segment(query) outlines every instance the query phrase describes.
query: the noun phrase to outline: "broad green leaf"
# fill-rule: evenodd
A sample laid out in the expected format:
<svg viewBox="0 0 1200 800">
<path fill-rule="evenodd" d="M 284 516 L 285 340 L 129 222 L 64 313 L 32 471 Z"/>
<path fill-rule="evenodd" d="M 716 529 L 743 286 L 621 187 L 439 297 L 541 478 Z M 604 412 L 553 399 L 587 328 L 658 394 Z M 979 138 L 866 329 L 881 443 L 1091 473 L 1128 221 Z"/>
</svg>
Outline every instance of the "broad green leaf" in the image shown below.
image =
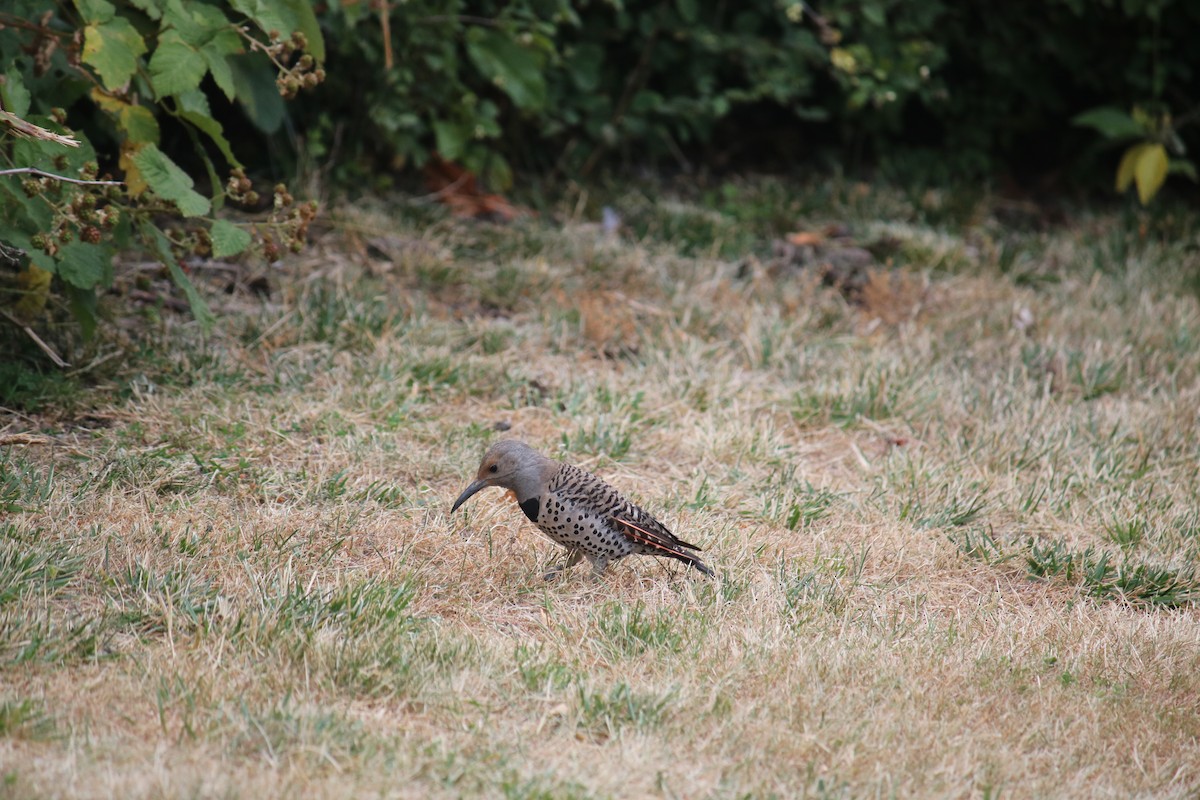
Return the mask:
<svg viewBox="0 0 1200 800">
<path fill-rule="evenodd" d="M 152 112 L 146 107 L 139 104 L 130 104 L 120 115 L 121 126 L 131 141 L 158 144 L 160 133 L 158 123 Z"/>
<path fill-rule="evenodd" d="M 102 110 L 114 118 L 118 128 L 124 133 L 127 141 L 157 143 L 160 135 L 158 123 L 151 110 L 139 104 L 134 104 L 106 92 L 99 87 L 93 87 L 89 96 Z"/>
<path fill-rule="evenodd" d="M 215 322 L 215 318 L 202 297 L 180 266 L 171 249 L 170 243 L 164 233 L 147 220 L 139 225 L 142 233 L 154 246 L 162 262 L 166 265 L 173 280 L 185 295 L 194 316 L 206 332 L 210 330 Z"/>
<path fill-rule="evenodd" d="M 75 241 L 62 247 L 55 256 L 57 274 L 70 284 L 81 289 L 92 289 L 97 286 L 106 287 L 112 282 L 112 250 L 108 247 Z"/>
<path fill-rule="evenodd" d="M 225 94 L 226 98 L 232 101 L 236 98 L 236 88 L 231 67 L 228 61 L 228 53 L 224 52 L 222 48 L 216 48 L 211 46 L 203 49 L 201 53 L 215 82 L 220 90 Z M 240 48 L 229 52 L 234 53 L 240 52 Z"/>
<path fill-rule="evenodd" d="M 132 158 L 138 169 L 142 178 L 153 192 L 164 199 L 175 202 L 183 215 L 189 217 L 202 215 L 208 213 L 211 207 L 210 200 L 193 190 L 193 180 L 154 144 L 145 144 Z"/>
<path fill-rule="evenodd" d="M 1175 158 L 1170 161 L 1168 172 L 1171 174 L 1181 174 L 1189 178 L 1194 181 L 1198 180 L 1198 174 L 1195 165 L 1189 160 L 1179 158 Z"/>
<path fill-rule="evenodd" d="M 1106 138 L 1115 141 L 1143 137 L 1147 131 L 1127 113 L 1117 108 L 1111 107 L 1099 107 L 1079 114 L 1072 118 L 1072 124 L 1093 128 Z"/>
<path fill-rule="evenodd" d="M 173 31 L 168 31 L 161 36 L 158 45 L 150 59 L 151 82 L 159 99 L 198 88 L 208 69 L 208 64 L 202 55 Z"/>
<path fill-rule="evenodd" d="M 574 48 L 567 65 L 572 79 L 576 87 L 583 92 L 594 92 L 599 85 L 601 70 L 605 58 L 604 50 L 598 45 L 585 43 Z"/>
<path fill-rule="evenodd" d="M 467 37 L 467 51 L 471 60 L 480 73 L 507 94 L 519 108 L 536 111 L 544 107 L 546 100 L 546 86 L 543 75 L 541 54 L 518 45 L 510 36 L 500 31 L 472 28 Z"/>
<path fill-rule="evenodd" d="M 295 20 L 295 29 L 304 34 L 307 41 L 307 50 L 318 63 L 324 63 L 326 54 L 321 28 L 315 14 L 311 0 L 278 0 L 285 6 L 289 8 Z"/>
<path fill-rule="evenodd" d="M 96 293 L 94 289 L 81 289 L 67 283 L 65 287 L 69 305 L 73 315 L 80 326 L 80 330 L 84 341 L 89 341 L 93 338 L 97 322 L 97 306 Z"/>
<path fill-rule="evenodd" d="M 282 124 L 285 111 L 284 102 L 275 83 L 274 70 L 268 59 L 260 53 L 249 53 L 244 55 L 228 57 L 227 62 L 230 67 L 238 101 L 253 124 L 264 133 L 271 134 L 276 132 Z"/>
<path fill-rule="evenodd" d="M 455 160 L 460 157 L 470 137 L 470 130 L 466 125 L 452 121 L 442 120 L 437 120 L 432 123 L 435 135 L 436 147 L 440 155 L 446 160 Z"/>
<path fill-rule="evenodd" d="M 1165 180 L 1168 169 L 1169 160 L 1165 147 L 1157 143 L 1148 146 L 1138 157 L 1135 169 L 1135 180 L 1141 205 L 1147 205 L 1160 188 Z"/>
<path fill-rule="evenodd" d="M 241 162 L 237 159 L 228 140 L 224 135 L 222 125 L 211 117 L 190 112 L 182 112 L 179 117 L 193 125 L 207 136 L 215 145 L 229 164 L 236 167 L 242 166 Z"/>
<path fill-rule="evenodd" d="M 76 7 L 87 24 L 104 23 L 114 18 L 116 10 L 115 6 L 105 0 L 75 0 Z"/>
<path fill-rule="evenodd" d="M 230 0 L 230 5 L 237 11 L 250 18 L 266 33 L 274 31 L 285 37 L 296 31 L 302 32 L 307 40 L 308 50 L 318 62 L 325 62 L 325 51 L 322 34 L 310 0 Z"/>
<path fill-rule="evenodd" d="M 687 23 L 695 23 L 699 16 L 699 12 L 696 0 L 676 0 L 675 4 L 682 20 Z"/>
<path fill-rule="evenodd" d="M 210 234 L 212 242 L 212 253 L 215 258 L 224 258 L 242 253 L 250 246 L 252 238 L 249 232 L 225 220 L 218 219 L 213 222 Z"/>
<path fill-rule="evenodd" d="M 157 21 L 162 18 L 163 10 L 163 4 L 162 0 L 130 0 L 132 5 L 142 11 L 150 18 Z"/>
<path fill-rule="evenodd" d="M 887 24 L 886 14 L 885 10 L 882 6 L 872 2 L 866 2 L 861 5 L 860 10 L 863 17 L 867 22 L 876 27 L 885 27 Z"/>
<path fill-rule="evenodd" d="M 113 17 L 107 21 L 88 24 L 84 30 L 84 43 L 82 60 L 96 70 L 106 88 L 114 91 L 125 85 L 137 71 L 138 57 L 148 51 L 144 41 L 129 21 L 123 17 Z"/>
<path fill-rule="evenodd" d="M 31 99 L 31 94 L 24 84 L 20 73 L 14 65 L 7 71 L 4 82 L 0 82 L 0 99 L 3 109 L 19 117 L 25 117 L 29 111 Z"/>
</svg>

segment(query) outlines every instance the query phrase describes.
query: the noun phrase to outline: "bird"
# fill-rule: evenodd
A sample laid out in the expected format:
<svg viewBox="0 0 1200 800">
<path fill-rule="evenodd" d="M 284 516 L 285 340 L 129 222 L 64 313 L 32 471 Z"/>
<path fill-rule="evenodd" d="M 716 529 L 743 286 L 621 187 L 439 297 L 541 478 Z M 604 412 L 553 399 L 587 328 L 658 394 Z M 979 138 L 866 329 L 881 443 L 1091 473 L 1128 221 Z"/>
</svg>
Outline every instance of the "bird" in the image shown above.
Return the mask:
<svg viewBox="0 0 1200 800">
<path fill-rule="evenodd" d="M 548 581 L 586 556 L 596 577 L 602 575 L 609 563 L 629 555 L 653 555 L 676 559 L 710 577 L 715 577 L 713 572 L 694 552 L 702 549 L 677 537 L 652 515 L 620 494 L 616 489 L 592 473 L 567 463 L 548 458 L 521 441 L 509 439 L 494 442 L 484 454 L 476 478 L 453 502 L 451 514 L 483 488 L 495 486 L 510 490 L 527 518 L 552 540 L 568 550 L 567 558 L 544 575 Z"/>
</svg>

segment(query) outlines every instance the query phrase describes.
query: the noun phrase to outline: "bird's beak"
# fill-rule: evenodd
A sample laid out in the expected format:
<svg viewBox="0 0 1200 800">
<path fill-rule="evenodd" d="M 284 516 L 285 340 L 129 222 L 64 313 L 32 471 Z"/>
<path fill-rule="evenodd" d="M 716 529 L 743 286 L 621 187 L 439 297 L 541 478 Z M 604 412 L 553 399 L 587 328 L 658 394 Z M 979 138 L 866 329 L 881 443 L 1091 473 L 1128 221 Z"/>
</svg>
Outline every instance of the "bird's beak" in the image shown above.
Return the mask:
<svg viewBox="0 0 1200 800">
<path fill-rule="evenodd" d="M 484 488 L 489 484 L 482 480 L 476 480 L 467 487 L 457 499 L 452 506 L 451 513 L 455 511 L 473 495 Z"/>
</svg>

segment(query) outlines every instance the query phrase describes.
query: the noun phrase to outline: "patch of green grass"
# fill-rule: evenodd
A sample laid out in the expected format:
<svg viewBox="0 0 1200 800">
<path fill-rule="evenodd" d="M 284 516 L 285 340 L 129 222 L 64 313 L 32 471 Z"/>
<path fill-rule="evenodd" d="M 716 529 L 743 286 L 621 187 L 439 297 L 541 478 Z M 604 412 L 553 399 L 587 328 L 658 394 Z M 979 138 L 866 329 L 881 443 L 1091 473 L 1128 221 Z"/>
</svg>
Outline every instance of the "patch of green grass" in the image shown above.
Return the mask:
<svg viewBox="0 0 1200 800">
<path fill-rule="evenodd" d="M 0 700 L 0 738 L 12 740 L 43 741 L 56 737 L 56 726 L 54 720 L 46 714 L 44 703 L 28 699 L 12 700 Z"/>
<path fill-rule="evenodd" d="M 554 694 L 576 683 L 580 677 L 577 671 L 561 661 L 543 654 L 541 649 L 522 644 L 516 647 L 514 657 L 521 680 L 528 691 L 548 695 Z"/>
<path fill-rule="evenodd" d="M 901 505 L 899 519 L 903 521 L 912 521 L 917 528 L 931 528 L 962 527 L 976 521 L 988 508 L 988 487 L 972 483 L 965 485 L 946 483 L 940 487 L 939 498 L 927 501 L 911 495 Z"/>
<path fill-rule="evenodd" d="M 32 352 L 29 362 L 13 358 L 0 360 L 0 406 L 30 413 L 35 413 L 51 407 L 71 407 L 80 399 L 83 388 L 78 381 L 66 376 L 63 372 Z M 0 328 L 0 336 L 16 336 L 14 332 Z"/>
<path fill-rule="evenodd" d="M 1136 517 L 1125 519 L 1112 519 L 1103 526 L 1107 539 L 1125 550 L 1136 548 L 1144 541 L 1149 530 L 1149 525 L 1143 517 Z"/>
<path fill-rule="evenodd" d="M 573 781 L 561 781 L 552 774 L 529 777 L 522 777 L 515 771 L 509 771 L 501 777 L 498 787 L 502 797 L 508 800 L 591 800 L 596 797 L 582 785 Z"/>
<path fill-rule="evenodd" d="M 227 634 L 249 646 L 258 646 L 286 659 L 291 664 L 303 664 L 315 679 L 339 690 L 374 696 L 413 694 L 434 677 L 465 666 L 472 650 L 468 645 L 440 636 L 408 611 L 417 591 L 414 582 L 370 578 L 325 588 L 303 586 L 294 579 L 285 580 L 277 577 L 259 584 L 259 601 L 256 608 L 243 609 L 234 621 L 226 622 Z"/>
<path fill-rule="evenodd" d="M 646 395 L 641 390 L 630 395 L 615 393 L 603 386 L 592 391 L 577 391 L 561 396 L 559 402 L 564 413 L 572 418 L 582 418 L 587 420 L 561 435 L 562 448 L 566 453 L 607 457 L 613 461 L 621 461 L 628 455 L 636 439 L 638 432 L 654 421 L 647 418 L 642 407 Z"/>
<path fill-rule="evenodd" d="M 11 449 L 0 453 L 0 513 L 19 513 L 41 509 L 48 503 L 54 492 L 56 472 L 54 464 L 44 467 L 30 463 L 17 457 L 17 451 Z"/>
<path fill-rule="evenodd" d="M 779 523 L 789 530 L 797 530 L 805 528 L 829 515 L 838 498 L 837 494 L 826 489 L 818 488 L 805 481 L 802 487 L 794 486 L 780 487 L 774 491 L 761 491 L 763 502 L 762 518 Z"/>
<path fill-rule="evenodd" d="M 604 741 L 618 735 L 625 727 L 640 730 L 652 729 L 663 722 L 676 696 L 676 691 L 672 690 L 662 694 L 635 691 L 626 682 L 617 682 L 606 691 L 583 685 L 578 686 L 576 693 L 576 707 L 578 714 L 578 727 L 581 732 L 598 741 Z"/>
<path fill-rule="evenodd" d="M 966 528 L 950 531 L 946 536 L 963 555 L 990 565 L 996 565 L 1013 558 L 1016 554 L 1006 554 L 1001 546 L 994 538 L 989 531 L 982 528 Z"/>
<path fill-rule="evenodd" d="M 683 636 L 680 630 L 678 618 L 662 611 L 651 613 L 642 602 L 631 606 L 621 603 L 609 603 L 598 608 L 594 617 L 600 636 L 598 643 L 602 651 L 610 658 L 634 658 L 649 652 L 679 653 L 683 647 Z"/>
<path fill-rule="evenodd" d="M 339 766 L 343 761 L 360 755 L 367 748 L 368 736 L 362 724 L 334 711 L 312 711 L 300 708 L 288 697 L 263 707 L 244 702 L 224 705 L 221 738 L 232 755 L 239 758 L 262 759 L 271 765 L 299 761 L 312 767 Z"/>
<path fill-rule="evenodd" d="M 865 420 L 878 422 L 904 418 L 918 413 L 929 400 L 925 386 L 925 380 L 919 373 L 890 367 L 865 368 L 838 386 L 809 393 L 796 393 L 793 398 L 793 413 L 797 421 L 808 424 L 830 421 L 841 427 L 851 427 Z"/>
<path fill-rule="evenodd" d="M 211 583 L 193 572 L 194 564 L 181 563 L 162 573 L 157 572 L 145 562 L 137 561 L 109 577 L 109 585 L 117 623 L 131 628 L 141 636 L 158 635 L 172 631 L 178 633 L 206 627 L 217 608 L 218 590 Z"/>
<path fill-rule="evenodd" d="M 856 554 L 838 553 L 828 556 L 817 555 L 808 567 L 781 562 L 779 569 L 779 578 L 783 591 L 785 616 L 795 624 L 802 624 L 810 619 L 814 611 L 839 615 L 846 611 L 851 594 L 860 581 L 869 551 L 865 548 Z"/>
<path fill-rule="evenodd" d="M 1152 606 L 1175 607 L 1200 603 L 1200 578 L 1194 570 L 1184 571 L 1142 562 L 1136 563 L 1126 560 L 1120 564 L 1113 564 L 1113 554 L 1090 547 L 1081 550 L 1071 549 L 1061 539 L 1043 544 L 1030 539 L 1026 561 L 1029 574 L 1034 577 L 1052 578 L 1079 585 L 1090 595 L 1102 599 L 1119 600 Z"/>
<path fill-rule="evenodd" d="M 15 603 L 31 595 L 48 598 L 64 590 L 83 570 L 84 559 L 67 544 L 42 542 L 21 536 L 14 525 L 5 525 L 0 532 L 0 609 Z"/>
</svg>

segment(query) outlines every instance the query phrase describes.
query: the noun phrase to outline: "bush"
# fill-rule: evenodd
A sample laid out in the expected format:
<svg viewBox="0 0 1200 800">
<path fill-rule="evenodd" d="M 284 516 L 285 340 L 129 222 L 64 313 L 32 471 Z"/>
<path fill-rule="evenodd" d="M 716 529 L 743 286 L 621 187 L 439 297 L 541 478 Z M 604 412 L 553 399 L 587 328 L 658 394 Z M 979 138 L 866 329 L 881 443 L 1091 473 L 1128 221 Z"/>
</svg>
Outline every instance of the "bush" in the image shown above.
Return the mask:
<svg viewBox="0 0 1200 800">
<path fill-rule="evenodd" d="M 226 257 L 254 248 L 270 259 L 282 245 L 299 247 L 315 209 L 294 206 L 285 186 L 275 187 L 272 216 L 263 224 L 241 225 L 218 216 L 226 201 L 255 208 L 260 203 L 209 103 L 215 95 L 240 103 L 252 120 L 267 129 L 281 99 L 322 80 L 323 37 L 308 0 L 236 0 L 215 4 L 168 0 L 142 0 L 118 7 L 105 0 L 80 0 L 47 12 L 38 0 L 19 0 L 0 16 L 0 64 L 8 65 L 0 80 L 0 220 L 0 259 L 13 279 L 0 287 L 0 306 L 15 320 L 40 317 L 51 298 L 64 297 L 88 336 L 96 324 L 96 293 L 111 285 L 116 251 L 141 246 L 160 259 L 202 322 L 212 318 L 180 262 L 187 255 Z"/>
</svg>

